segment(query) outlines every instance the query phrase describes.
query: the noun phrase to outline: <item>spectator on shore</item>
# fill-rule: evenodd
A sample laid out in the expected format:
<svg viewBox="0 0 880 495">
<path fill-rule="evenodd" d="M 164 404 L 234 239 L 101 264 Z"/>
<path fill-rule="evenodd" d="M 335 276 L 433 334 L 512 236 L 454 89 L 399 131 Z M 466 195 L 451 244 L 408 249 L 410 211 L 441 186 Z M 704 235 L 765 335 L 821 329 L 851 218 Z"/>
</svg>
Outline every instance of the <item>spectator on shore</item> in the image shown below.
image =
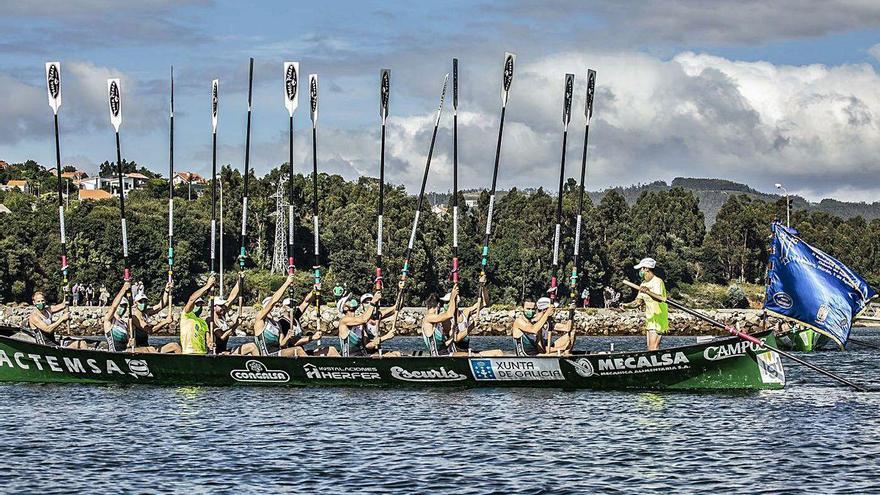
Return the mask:
<svg viewBox="0 0 880 495">
<path fill-rule="evenodd" d="M 607 309 L 618 306 L 619 301 L 620 297 L 620 293 L 616 292 L 612 287 L 606 286 L 603 291 L 604 307 Z"/>
<path fill-rule="evenodd" d="M 103 283 L 100 288 L 98 299 L 99 301 L 99 305 L 102 307 L 106 306 L 109 300 L 110 296 L 109 292 Z"/>
<path fill-rule="evenodd" d="M 581 294 L 582 303 L 582 307 L 585 308 L 589 307 L 590 303 L 590 293 L 588 288 L 584 288 Z"/>
<path fill-rule="evenodd" d="M 86 305 L 88 306 L 92 306 L 94 301 L 94 290 L 93 285 L 89 284 L 86 289 Z"/>
<path fill-rule="evenodd" d="M 73 305 L 74 307 L 79 306 L 80 299 L 80 295 L 81 287 L 79 283 L 73 285 L 72 290 L 72 297 Z"/>
</svg>

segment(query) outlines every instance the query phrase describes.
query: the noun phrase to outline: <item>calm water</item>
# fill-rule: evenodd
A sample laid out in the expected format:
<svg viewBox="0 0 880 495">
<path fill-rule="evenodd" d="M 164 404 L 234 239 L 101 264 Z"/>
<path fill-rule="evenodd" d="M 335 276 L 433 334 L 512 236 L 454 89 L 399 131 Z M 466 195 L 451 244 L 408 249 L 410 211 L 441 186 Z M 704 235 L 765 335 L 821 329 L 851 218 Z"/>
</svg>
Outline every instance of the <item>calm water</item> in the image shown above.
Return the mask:
<svg viewBox="0 0 880 495">
<path fill-rule="evenodd" d="M 855 393 L 787 362 L 788 387 L 783 391 L 751 393 L 664 393 L 570 392 L 525 389 L 436 391 L 352 389 L 169 388 L 100 386 L 0 385 L 0 414 L 5 445 L 0 464 L 0 492 L 143 492 L 457 493 L 709 492 L 772 493 L 880 493 L 880 393 Z M 847 353 L 828 352 L 803 356 L 865 385 L 880 388 L 880 351 L 854 347 Z M 644 345 L 642 339 L 621 337 L 582 340 L 581 347 L 628 349 Z M 855 336 L 880 346 L 880 330 L 859 330 Z M 475 339 L 476 347 L 510 347 L 505 339 Z M 690 343 L 693 339 L 677 338 L 665 344 Z M 416 346 L 411 338 L 398 345 Z"/>
</svg>

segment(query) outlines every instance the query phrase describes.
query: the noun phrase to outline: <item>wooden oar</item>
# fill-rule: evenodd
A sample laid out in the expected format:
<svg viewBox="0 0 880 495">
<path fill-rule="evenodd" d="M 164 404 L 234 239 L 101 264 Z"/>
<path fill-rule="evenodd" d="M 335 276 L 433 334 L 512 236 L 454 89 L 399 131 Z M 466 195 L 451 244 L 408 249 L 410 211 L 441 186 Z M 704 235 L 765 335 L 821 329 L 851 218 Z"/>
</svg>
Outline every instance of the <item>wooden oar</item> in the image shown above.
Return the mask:
<svg viewBox="0 0 880 495">
<path fill-rule="evenodd" d="M 848 386 L 862 392 L 867 392 L 867 389 L 859 385 L 793 355 L 768 344 L 746 333 L 741 331 L 730 325 L 727 325 L 700 312 L 689 308 L 669 298 L 659 295 L 626 280 L 622 283 L 633 289 L 646 294 L 653 299 L 659 302 L 664 302 L 695 317 L 703 320 L 726 331 L 731 334 L 760 347 L 774 352 Z"/>
</svg>

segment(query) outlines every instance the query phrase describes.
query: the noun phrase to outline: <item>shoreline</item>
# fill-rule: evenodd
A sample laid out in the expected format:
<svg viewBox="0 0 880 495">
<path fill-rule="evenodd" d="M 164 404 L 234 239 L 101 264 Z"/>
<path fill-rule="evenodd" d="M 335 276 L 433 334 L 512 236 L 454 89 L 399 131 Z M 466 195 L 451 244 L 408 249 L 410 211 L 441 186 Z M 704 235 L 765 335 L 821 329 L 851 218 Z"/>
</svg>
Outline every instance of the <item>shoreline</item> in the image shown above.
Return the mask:
<svg viewBox="0 0 880 495">
<path fill-rule="evenodd" d="M 580 335 L 607 336 L 644 335 L 644 317 L 640 310 L 618 310 L 590 308 L 575 310 L 575 324 Z M 71 336 L 102 336 L 101 323 L 105 308 L 98 306 L 81 306 L 71 308 Z M 720 329 L 677 310 L 669 309 L 669 335 L 684 336 L 719 335 L 725 333 Z M 473 335 L 496 336 L 510 335 L 510 327 L 517 314 L 516 310 L 501 310 L 483 309 Z M 763 328 L 762 309 L 711 309 L 702 311 L 720 321 L 734 325 L 745 331 L 756 331 Z M 401 312 L 398 323 L 398 335 L 416 335 L 425 309 L 407 306 Z M 0 323 L 15 326 L 23 326 L 33 307 L 24 304 L 0 305 Z M 334 334 L 339 317 L 335 307 L 328 306 L 321 310 L 325 333 Z M 243 310 L 244 321 L 239 329 L 249 334 L 252 330 L 252 323 L 256 310 L 246 306 Z M 306 329 L 314 328 L 314 313 L 308 313 L 300 320 Z M 766 327 L 773 328 L 783 321 L 768 315 L 766 319 Z M 179 334 L 175 329 L 158 332 L 156 336 L 173 336 Z M 568 310 L 558 312 L 557 321 L 568 321 Z M 175 320 L 179 319 L 180 307 L 174 310 Z M 382 329 L 389 329 L 390 320 L 386 320 Z"/>
</svg>

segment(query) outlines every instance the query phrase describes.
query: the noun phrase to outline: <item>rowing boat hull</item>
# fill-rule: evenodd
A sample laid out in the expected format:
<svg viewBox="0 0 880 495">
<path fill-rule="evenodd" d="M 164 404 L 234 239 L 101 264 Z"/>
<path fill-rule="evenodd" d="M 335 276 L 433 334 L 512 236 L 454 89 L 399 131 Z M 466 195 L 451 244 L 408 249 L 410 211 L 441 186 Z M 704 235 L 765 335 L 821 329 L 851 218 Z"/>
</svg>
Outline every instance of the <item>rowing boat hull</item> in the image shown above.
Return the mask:
<svg viewBox="0 0 880 495">
<path fill-rule="evenodd" d="M 778 354 L 758 349 L 734 337 L 657 351 L 578 355 L 567 357 L 420 357 L 370 358 L 308 357 L 300 358 L 117 353 L 97 350 L 83 350 L 45 346 L 0 335 L 0 382 L 135 384 L 182 386 L 333 386 L 433 387 L 531 387 L 573 389 L 781 389 L 786 381 Z M 771 345 L 776 343 L 771 332 L 758 335 Z"/>
</svg>

